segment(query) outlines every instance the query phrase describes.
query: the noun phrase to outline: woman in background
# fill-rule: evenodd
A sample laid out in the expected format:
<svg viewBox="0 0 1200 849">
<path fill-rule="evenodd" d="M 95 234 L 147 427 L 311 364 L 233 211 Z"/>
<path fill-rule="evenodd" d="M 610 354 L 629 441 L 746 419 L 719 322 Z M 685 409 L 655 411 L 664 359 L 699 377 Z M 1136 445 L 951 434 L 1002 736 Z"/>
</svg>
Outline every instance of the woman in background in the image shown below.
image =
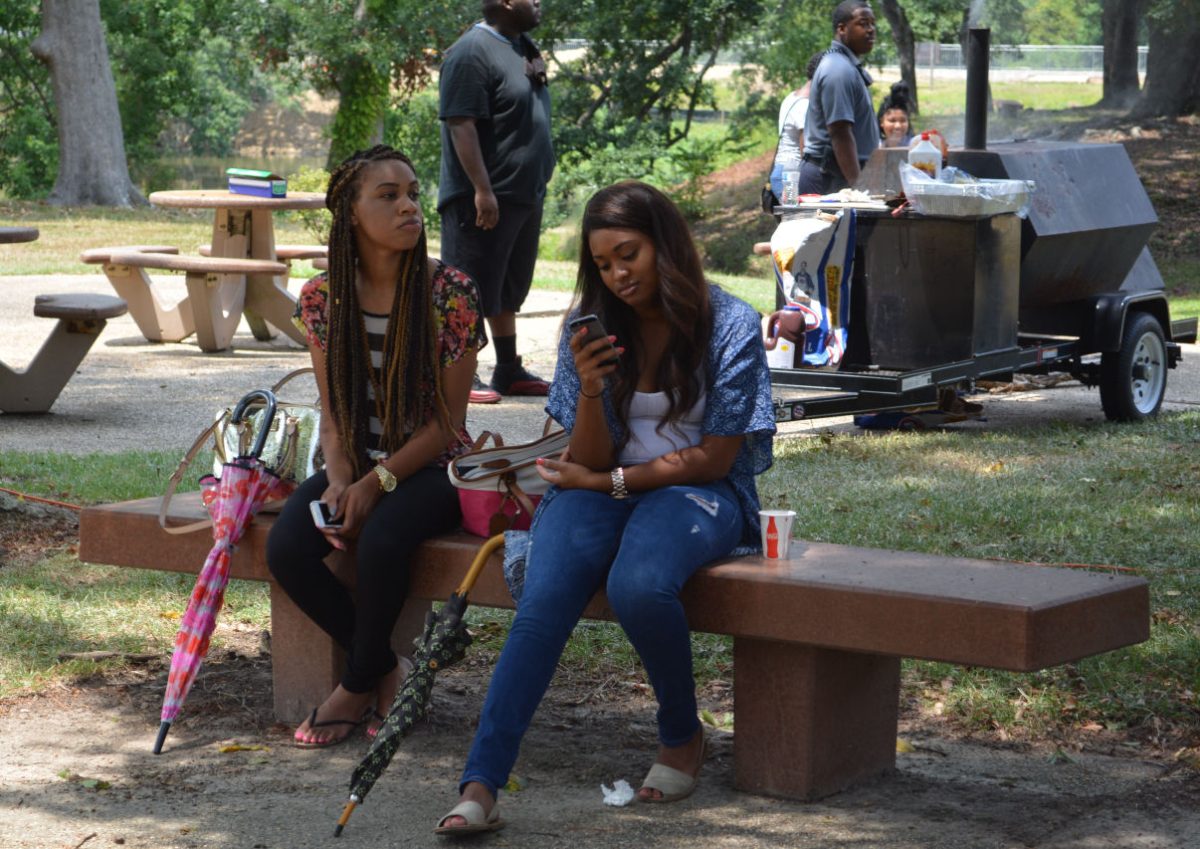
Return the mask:
<svg viewBox="0 0 1200 849">
<path fill-rule="evenodd" d="M 804 142 L 804 130 L 808 108 L 811 79 L 825 51 L 819 51 L 810 58 L 805 70 L 806 80 L 802 88 L 790 92 L 781 103 L 778 120 L 778 144 L 769 180 L 776 199 L 782 199 L 782 176 L 785 171 L 799 171 Z"/>
<path fill-rule="evenodd" d="M 880 127 L 881 147 L 908 147 L 913 137 L 910 121 L 911 105 L 911 95 L 909 85 L 901 80 L 892 85 L 889 94 L 884 97 L 877 112 Z"/>
</svg>

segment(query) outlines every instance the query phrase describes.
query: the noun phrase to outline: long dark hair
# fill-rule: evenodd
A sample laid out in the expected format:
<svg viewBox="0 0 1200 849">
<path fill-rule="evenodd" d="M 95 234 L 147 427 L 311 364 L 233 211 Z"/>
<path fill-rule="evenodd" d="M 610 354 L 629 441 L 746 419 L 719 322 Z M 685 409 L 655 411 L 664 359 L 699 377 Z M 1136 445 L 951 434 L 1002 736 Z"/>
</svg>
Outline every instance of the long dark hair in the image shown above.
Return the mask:
<svg viewBox="0 0 1200 849">
<path fill-rule="evenodd" d="M 366 448 L 371 411 L 366 394 L 371 375 L 368 346 L 356 286 L 358 255 L 351 210 L 361 191 L 361 176 L 368 163 L 397 159 L 417 171 L 406 155 L 384 144 L 352 154 L 332 172 L 325 201 L 333 217 L 328 246 L 329 268 L 328 272 L 329 300 L 326 351 L 326 374 L 331 406 L 345 453 L 354 464 L 356 477 L 369 469 Z M 381 449 L 390 453 L 400 448 L 409 432 L 436 415 L 448 428 L 450 416 L 444 398 L 437 352 L 437 336 L 425 232 L 423 228 L 415 247 L 404 257 L 387 326 L 380 375 Z"/>
<path fill-rule="evenodd" d="M 701 261 L 684 217 L 670 199 L 659 190 L 642 182 L 624 181 L 600 190 L 590 199 L 583 213 L 580 258 L 575 300 L 581 313 L 595 313 L 626 350 L 619 362 L 612 386 L 612 402 L 627 434 L 629 403 L 636 389 L 641 346 L 638 315 L 607 288 L 592 257 L 589 242 L 592 232 L 603 229 L 622 229 L 636 231 L 648 237 L 655 247 L 660 307 L 670 328 L 668 345 L 657 370 L 656 382 L 669 398 L 668 414 L 659 427 L 681 418 L 696 402 L 704 390 L 705 370 L 713 323 L 710 296 Z"/>
</svg>

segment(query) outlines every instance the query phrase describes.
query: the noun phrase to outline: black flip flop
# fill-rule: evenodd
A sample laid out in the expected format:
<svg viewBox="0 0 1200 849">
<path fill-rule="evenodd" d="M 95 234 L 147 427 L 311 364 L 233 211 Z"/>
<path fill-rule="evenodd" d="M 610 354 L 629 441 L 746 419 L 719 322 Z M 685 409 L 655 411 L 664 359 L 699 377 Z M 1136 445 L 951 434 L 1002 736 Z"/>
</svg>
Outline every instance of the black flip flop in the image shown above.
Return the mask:
<svg viewBox="0 0 1200 849">
<path fill-rule="evenodd" d="M 356 729 L 368 721 L 372 712 L 368 709 L 358 721 L 340 719 L 317 721 L 318 707 L 314 707 L 308 721 L 310 729 L 324 728 L 339 725 L 349 725 L 350 729 L 346 734 L 340 737 L 322 742 L 306 742 L 293 739 L 293 745 L 298 748 L 307 749 L 320 749 L 334 746 L 343 743 L 353 735 Z"/>
</svg>

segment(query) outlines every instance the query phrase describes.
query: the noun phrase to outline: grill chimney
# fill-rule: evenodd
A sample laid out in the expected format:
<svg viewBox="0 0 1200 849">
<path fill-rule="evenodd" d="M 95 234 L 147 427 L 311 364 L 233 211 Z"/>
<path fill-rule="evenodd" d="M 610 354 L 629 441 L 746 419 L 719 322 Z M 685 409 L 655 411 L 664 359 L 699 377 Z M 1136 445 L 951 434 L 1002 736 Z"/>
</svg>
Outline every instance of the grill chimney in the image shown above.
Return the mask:
<svg viewBox="0 0 1200 849">
<path fill-rule="evenodd" d="M 984 28 L 970 28 L 968 34 L 966 64 L 966 92 L 964 146 L 967 150 L 985 150 L 987 134 L 987 102 L 989 67 L 990 29 Z"/>
</svg>

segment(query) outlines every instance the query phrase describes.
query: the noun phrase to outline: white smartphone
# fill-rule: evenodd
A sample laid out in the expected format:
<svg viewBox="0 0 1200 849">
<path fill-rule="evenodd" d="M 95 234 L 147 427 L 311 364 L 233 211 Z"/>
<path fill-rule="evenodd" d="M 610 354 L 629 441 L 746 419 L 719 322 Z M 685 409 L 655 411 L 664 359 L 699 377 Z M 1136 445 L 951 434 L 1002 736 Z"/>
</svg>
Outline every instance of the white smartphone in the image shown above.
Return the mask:
<svg viewBox="0 0 1200 849">
<path fill-rule="evenodd" d="M 583 327 L 587 327 L 587 335 L 582 344 L 586 345 L 598 339 L 603 339 L 607 340 L 609 335 L 596 315 L 589 314 L 577 317 L 568 323 L 568 327 L 572 334 L 577 333 Z M 604 365 L 615 365 L 619 359 L 619 354 L 615 354 L 612 358 L 602 363 Z M 610 344 L 610 348 L 614 347 Z"/>
<path fill-rule="evenodd" d="M 341 527 L 341 523 L 332 521 L 333 513 L 332 509 L 325 502 L 318 500 L 310 501 L 310 511 L 313 517 L 314 524 L 319 528 L 337 528 Z"/>
</svg>

